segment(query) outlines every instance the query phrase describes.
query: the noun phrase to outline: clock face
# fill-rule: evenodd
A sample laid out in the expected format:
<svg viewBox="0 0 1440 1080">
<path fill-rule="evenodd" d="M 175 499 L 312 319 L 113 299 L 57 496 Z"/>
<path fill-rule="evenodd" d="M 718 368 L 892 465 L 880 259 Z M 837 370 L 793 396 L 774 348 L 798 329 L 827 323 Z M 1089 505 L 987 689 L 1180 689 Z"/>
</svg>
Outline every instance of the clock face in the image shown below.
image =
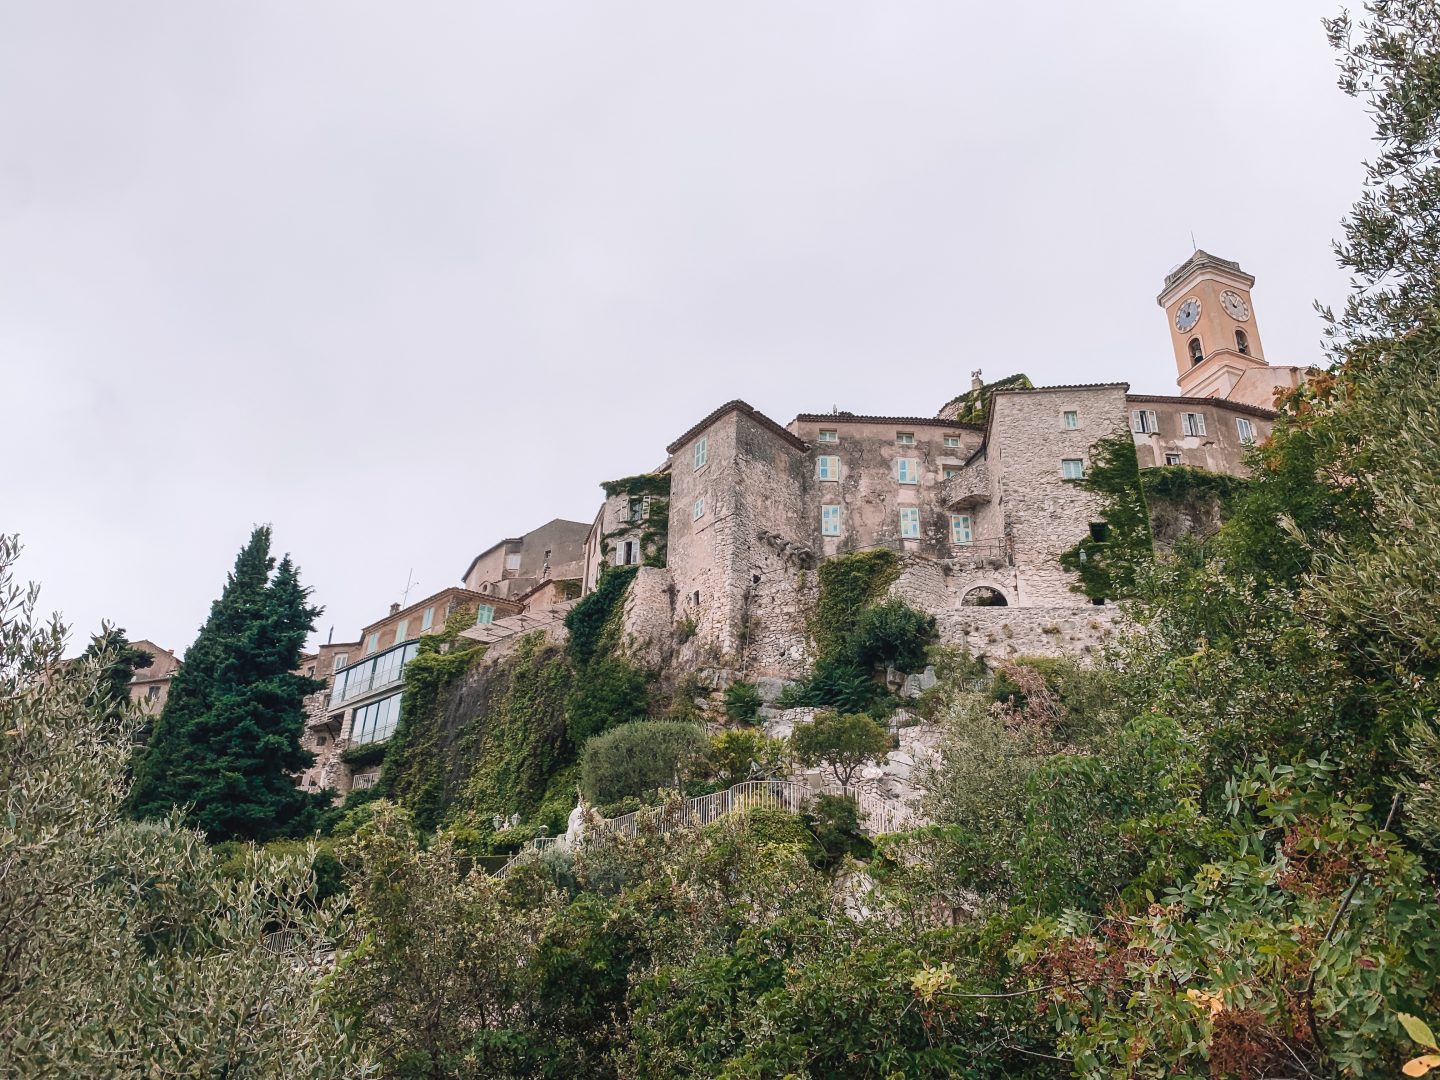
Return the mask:
<svg viewBox="0 0 1440 1080">
<path fill-rule="evenodd" d="M 1247 303 L 1238 293 L 1226 290 L 1220 297 L 1222 307 L 1234 320 L 1244 322 L 1250 318 L 1250 310 Z"/>
<path fill-rule="evenodd" d="M 1198 321 L 1201 310 L 1201 305 L 1199 299 L 1195 297 L 1190 297 L 1185 300 L 1176 311 L 1175 320 L 1176 329 L 1183 333 L 1193 328 Z"/>
</svg>

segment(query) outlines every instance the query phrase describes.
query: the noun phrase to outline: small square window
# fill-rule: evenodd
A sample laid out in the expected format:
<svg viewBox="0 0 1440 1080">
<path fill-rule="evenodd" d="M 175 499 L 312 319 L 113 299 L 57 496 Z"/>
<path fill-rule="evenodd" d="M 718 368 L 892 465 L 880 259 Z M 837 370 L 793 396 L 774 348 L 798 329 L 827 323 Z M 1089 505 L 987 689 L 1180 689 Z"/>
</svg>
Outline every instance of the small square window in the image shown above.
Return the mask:
<svg viewBox="0 0 1440 1080">
<path fill-rule="evenodd" d="M 920 510 L 916 507 L 902 507 L 899 512 L 901 537 L 916 539 L 920 538 Z"/>
<path fill-rule="evenodd" d="M 1084 467 L 1082 459 L 1062 459 L 1062 477 L 1065 479 L 1077 480 L 1084 478 Z"/>
<path fill-rule="evenodd" d="M 1206 427 L 1204 414 L 1186 412 L 1181 414 L 1183 435 L 1197 437 L 1206 435 Z"/>
<path fill-rule="evenodd" d="M 838 430 L 834 429 L 820 429 L 818 435 L 818 441 L 822 443 L 838 443 Z"/>
<path fill-rule="evenodd" d="M 693 467 L 696 472 L 701 469 L 707 464 L 708 456 L 708 437 L 702 437 L 695 443 L 693 454 Z"/>
<path fill-rule="evenodd" d="M 1248 419 L 1236 417 L 1236 424 L 1237 432 L 1241 442 L 1245 444 L 1249 444 L 1255 441 L 1253 424 Z"/>
<path fill-rule="evenodd" d="M 1078 411 L 1072 410 L 1067 410 L 1063 412 L 1063 427 L 1067 430 L 1075 430 L 1079 428 Z"/>
<path fill-rule="evenodd" d="M 1177 466 L 1182 463 L 1180 454 L 1176 453 L 1165 453 L 1165 464 L 1168 466 Z"/>
<path fill-rule="evenodd" d="M 477 607 L 476 625 L 481 625 L 488 624 L 494 621 L 495 609 L 494 605 L 482 604 Z"/>
<path fill-rule="evenodd" d="M 970 544 L 973 538 L 971 516 L 966 514 L 951 514 L 952 542 L 956 544 Z"/>
<path fill-rule="evenodd" d="M 897 479 L 900 484 L 910 485 L 918 484 L 918 459 L 900 458 L 897 462 Z"/>
<path fill-rule="evenodd" d="M 702 496 L 696 499 L 693 505 L 692 520 L 698 521 L 705 515 L 705 498 Z"/>
<path fill-rule="evenodd" d="M 840 477 L 840 460 L 838 456 L 822 456 L 817 457 L 817 478 L 822 481 L 838 481 Z"/>
<path fill-rule="evenodd" d="M 839 536 L 841 531 L 841 506 L 822 506 L 822 536 Z"/>
<path fill-rule="evenodd" d="M 951 479 L 959 475 L 961 471 L 960 467 L 950 466 L 945 466 L 942 471 L 943 479 Z"/>
<path fill-rule="evenodd" d="M 943 445 L 948 448 L 957 448 L 961 446 L 961 438 L 957 435 L 945 435 L 943 438 Z"/>
<path fill-rule="evenodd" d="M 913 432 L 897 432 L 896 439 L 896 444 L 906 446 L 914 445 L 915 441 L 915 437 Z"/>
</svg>

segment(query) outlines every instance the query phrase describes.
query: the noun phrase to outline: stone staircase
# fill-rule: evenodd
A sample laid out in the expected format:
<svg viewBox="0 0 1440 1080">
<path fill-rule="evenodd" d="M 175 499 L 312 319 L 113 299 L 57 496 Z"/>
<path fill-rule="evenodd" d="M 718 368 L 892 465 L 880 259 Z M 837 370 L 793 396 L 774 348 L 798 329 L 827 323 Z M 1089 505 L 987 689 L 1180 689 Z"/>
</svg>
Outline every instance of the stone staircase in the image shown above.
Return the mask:
<svg viewBox="0 0 1440 1080">
<path fill-rule="evenodd" d="M 550 630 L 563 624 L 565 617 L 579 600 L 568 600 L 548 609 L 534 613 L 528 612 L 504 617 L 487 624 L 478 624 L 460 632 L 461 637 L 489 645 L 538 630 Z"/>
</svg>

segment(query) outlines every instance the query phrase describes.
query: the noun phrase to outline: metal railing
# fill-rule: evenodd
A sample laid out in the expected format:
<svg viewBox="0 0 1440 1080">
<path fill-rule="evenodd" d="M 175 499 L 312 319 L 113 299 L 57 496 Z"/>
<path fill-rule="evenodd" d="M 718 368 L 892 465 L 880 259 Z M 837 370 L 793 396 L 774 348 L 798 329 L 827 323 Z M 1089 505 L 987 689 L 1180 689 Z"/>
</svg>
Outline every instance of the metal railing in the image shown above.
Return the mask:
<svg viewBox="0 0 1440 1080">
<path fill-rule="evenodd" d="M 799 814 L 816 794 L 842 794 L 838 784 L 827 784 L 819 793 L 791 780 L 742 781 L 728 789 L 665 806 L 644 808 L 612 819 L 602 819 L 586 827 L 587 831 L 597 835 L 634 837 L 642 831 L 653 831 L 662 836 L 678 830 L 700 828 L 731 813 L 758 808 L 777 809 Z M 877 834 L 915 829 L 925 822 L 906 806 L 867 791 L 843 793 L 856 802 L 860 823 L 867 831 Z M 507 873 L 516 863 L 547 850 L 569 850 L 569 837 L 539 837 L 526 842 L 500 869 L 501 874 Z"/>
<path fill-rule="evenodd" d="M 996 568 L 1013 564 L 1013 547 L 1010 538 L 1009 537 L 982 538 L 963 543 L 954 543 L 951 547 L 951 557 L 954 561 L 975 569 L 984 568 Z"/>
</svg>

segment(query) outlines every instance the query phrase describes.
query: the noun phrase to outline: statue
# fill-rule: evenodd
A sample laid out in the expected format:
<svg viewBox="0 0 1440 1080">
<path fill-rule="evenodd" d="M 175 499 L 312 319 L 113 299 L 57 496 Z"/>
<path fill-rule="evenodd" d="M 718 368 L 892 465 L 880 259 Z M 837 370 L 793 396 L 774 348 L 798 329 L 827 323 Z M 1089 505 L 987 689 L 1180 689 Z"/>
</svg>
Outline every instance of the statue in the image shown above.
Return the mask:
<svg viewBox="0 0 1440 1080">
<path fill-rule="evenodd" d="M 577 790 L 577 803 L 570 813 L 565 834 L 565 847 L 573 849 L 583 839 L 585 811 L 583 797 Z"/>
</svg>

